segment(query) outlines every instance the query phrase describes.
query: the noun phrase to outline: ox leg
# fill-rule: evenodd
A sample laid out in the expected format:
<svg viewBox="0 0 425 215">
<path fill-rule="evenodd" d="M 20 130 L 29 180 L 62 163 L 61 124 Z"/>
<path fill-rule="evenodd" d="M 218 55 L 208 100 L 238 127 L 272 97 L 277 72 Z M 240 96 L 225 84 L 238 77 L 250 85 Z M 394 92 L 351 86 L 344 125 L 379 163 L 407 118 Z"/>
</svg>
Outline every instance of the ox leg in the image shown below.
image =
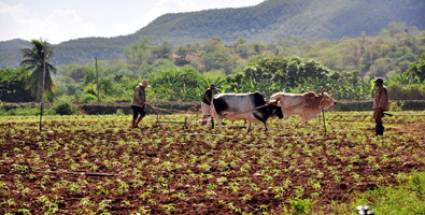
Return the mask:
<svg viewBox="0 0 425 215">
<path fill-rule="evenodd" d="M 262 121 L 266 132 L 268 132 L 268 127 L 266 121 Z"/>
<path fill-rule="evenodd" d="M 306 114 L 302 116 L 302 122 L 307 125 L 307 122 L 312 119 L 318 114 L 314 113 L 308 113 L 310 114 Z"/>
<path fill-rule="evenodd" d="M 222 129 L 222 123 L 223 117 L 222 116 L 218 114 L 217 116 L 217 120 L 218 128 L 221 129 Z"/>
<path fill-rule="evenodd" d="M 302 125 L 302 127 L 306 128 L 306 127 L 310 126 L 309 125 L 308 121 L 313 117 L 309 115 L 305 115 L 301 117 L 301 121 L 300 126 Z"/>
<path fill-rule="evenodd" d="M 266 119 L 265 119 L 256 113 L 253 114 L 255 120 L 257 120 L 263 123 L 265 130 L 266 131 L 268 131 L 268 127 L 266 121 Z"/>
<path fill-rule="evenodd" d="M 247 132 L 250 132 L 251 130 L 251 123 L 248 119 L 247 121 Z"/>
<path fill-rule="evenodd" d="M 212 117 L 210 118 L 211 128 L 214 129 L 214 118 Z"/>
</svg>

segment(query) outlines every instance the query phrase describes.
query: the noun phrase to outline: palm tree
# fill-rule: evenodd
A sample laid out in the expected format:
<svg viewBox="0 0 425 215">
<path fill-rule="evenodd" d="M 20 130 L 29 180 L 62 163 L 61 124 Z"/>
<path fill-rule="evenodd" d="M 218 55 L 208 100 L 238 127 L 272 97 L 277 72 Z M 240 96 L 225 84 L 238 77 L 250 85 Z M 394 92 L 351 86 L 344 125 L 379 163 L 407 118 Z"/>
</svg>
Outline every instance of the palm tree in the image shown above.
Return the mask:
<svg viewBox="0 0 425 215">
<path fill-rule="evenodd" d="M 46 41 L 40 40 L 31 40 L 32 48 L 23 49 L 23 59 L 20 64 L 32 72 L 29 81 L 28 86 L 30 90 L 33 97 L 38 101 L 41 99 L 42 93 L 47 92 L 50 94 L 53 93 L 55 86 L 52 80 L 50 72 L 56 73 L 56 69 L 53 65 L 48 62 L 53 53 L 52 49 Z M 44 84 L 44 88 L 42 91 L 43 73 L 44 67 L 45 65 Z"/>
</svg>

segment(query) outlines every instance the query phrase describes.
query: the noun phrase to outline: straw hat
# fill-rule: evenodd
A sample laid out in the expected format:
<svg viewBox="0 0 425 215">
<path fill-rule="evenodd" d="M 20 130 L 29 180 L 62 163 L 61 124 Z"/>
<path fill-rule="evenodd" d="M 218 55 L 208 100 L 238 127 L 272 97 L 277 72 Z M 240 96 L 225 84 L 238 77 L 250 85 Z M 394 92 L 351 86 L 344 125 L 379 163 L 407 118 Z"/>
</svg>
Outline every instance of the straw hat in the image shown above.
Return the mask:
<svg viewBox="0 0 425 215">
<path fill-rule="evenodd" d="M 148 85 L 148 81 L 147 80 L 143 80 L 140 84 L 142 86 L 147 87 Z"/>
</svg>

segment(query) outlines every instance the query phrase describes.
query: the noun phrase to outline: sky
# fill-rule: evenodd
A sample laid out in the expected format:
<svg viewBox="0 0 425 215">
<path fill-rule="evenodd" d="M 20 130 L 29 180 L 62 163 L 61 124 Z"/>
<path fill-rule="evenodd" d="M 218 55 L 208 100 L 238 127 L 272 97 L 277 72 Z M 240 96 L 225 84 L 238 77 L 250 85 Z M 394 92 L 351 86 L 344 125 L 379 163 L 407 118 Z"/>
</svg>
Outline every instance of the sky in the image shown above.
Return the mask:
<svg viewBox="0 0 425 215">
<path fill-rule="evenodd" d="M 252 6 L 262 2 L 264 0 L 0 0 L 0 41 L 3 41 L 18 38 L 27 40 L 36 39 L 44 39 L 51 43 L 55 44 L 72 39 L 91 36 L 102 37 L 108 37 L 131 34 L 148 24 L 156 18 L 166 13 L 197 11 L 206 9 L 236 7 Z"/>
</svg>

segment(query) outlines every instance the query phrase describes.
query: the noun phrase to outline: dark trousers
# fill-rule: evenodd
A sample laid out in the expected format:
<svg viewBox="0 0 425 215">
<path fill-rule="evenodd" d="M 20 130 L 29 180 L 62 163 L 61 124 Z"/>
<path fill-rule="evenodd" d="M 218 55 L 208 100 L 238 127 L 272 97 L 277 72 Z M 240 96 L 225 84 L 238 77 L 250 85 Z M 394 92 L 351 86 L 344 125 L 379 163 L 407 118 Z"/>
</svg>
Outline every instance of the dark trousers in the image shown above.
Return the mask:
<svg viewBox="0 0 425 215">
<path fill-rule="evenodd" d="M 376 135 L 378 135 L 382 136 L 384 132 L 384 128 L 382 120 L 382 118 L 384 115 L 384 110 L 380 108 L 375 108 L 374 111 L 373 117 L 376 125 L 375 129 L 376 133 Z"/>
<path fill-rule="evenodd" d="M 146 113 L 144 109 L 144 107 L 141 107 L 133 105 L 131 107 L 133 111 L 133 117 L 134 119 L 138 117 L 139 116 L 143 117 L 147 114 Z"/>
</svg>

